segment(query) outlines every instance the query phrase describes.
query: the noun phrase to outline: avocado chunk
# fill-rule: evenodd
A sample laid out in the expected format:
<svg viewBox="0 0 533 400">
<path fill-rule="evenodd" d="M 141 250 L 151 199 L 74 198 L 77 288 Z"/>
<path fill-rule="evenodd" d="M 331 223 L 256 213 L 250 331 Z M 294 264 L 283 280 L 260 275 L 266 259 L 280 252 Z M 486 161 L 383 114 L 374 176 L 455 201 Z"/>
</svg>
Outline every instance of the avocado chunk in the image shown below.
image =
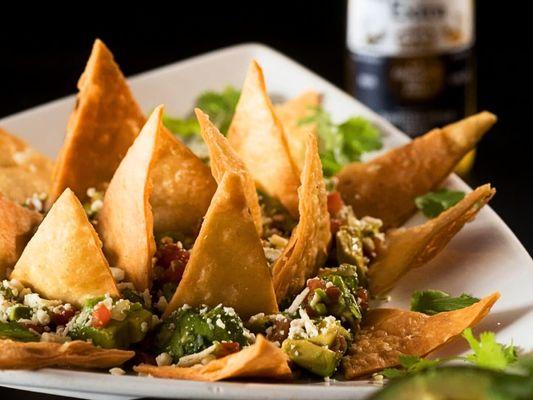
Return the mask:
<svg viewBox="0 0 533 400">
<path fill-rule="evenodd" d="M 21 319 L 30 319 L 31 317 L 32 311 L 31 313 L 31 308 L 26 306 L 21 305 L 17 305 L 10 308 L 8 314 L 8 319 L 11 321 L 15 321 L 15 322 Z"/>
<path fill-rule="evenodd" d="M 418 399 L 453 400 L 488 400 L 499 399 L 520 400 L 533 399 L 533 379 L 527 376 L 510 374 L 472 367 L 460 366 L 449 366 L 435 369 L 393 380 L 382 390 L 374 394 L 369 400 L 405 400 Z"/>
<path fill-rule="evenodd" d="M 90 326 L 75 326 L 70 331 L 68 335 L 74 339 L 90 340 L 97 346 L 104 348 L 126 348 L 131 344 L 137 343 L 144 339 L 152 320 L 152 314 L 148 311 L 144 309 L 140 305 L 137 307 L 132 307 L 125 319 L 121 321 L 113 320 L 108 323 L 104 328 L 97 328 Z M 147 325 L 144 327 L 143 323 Z"/>
<path fill-rule="evenodd" d="M 334 373 L 338 365 L 340 358 L 337 353 L 327 348 L 313 343 L 308 340 L 302 339 L 286 339 L 282 345 L 282 349 L 289 357 L 292 361 L 301 367 L 317 375 L 324 377 L 328 377 Z"/>
<path fill-rule="evenodd" d="M 11 340 L 24 342 L 39 341 L 39 335 L 33 332 L 24 326 L 16 322 L 0 322 L 0 338 L 3 339 L 11 339 Z"/>
<path fill-rule="evenodd" d="M 210 346 L 215 342 L 237 342 L 241 346 L 245 346 L 249 344 L 249 337 L 245 334 L 245 329 L 241 320 L 235 312 L 221 306 L 210 309 L 208 307 L 198 308 L 183 308 L 175 312 L 168 318 L 161 325 L 156 335 L 156 343 L 160 351 L 168 352 L 173 358 L 176 363 L 181 357 L 199 352 Z"/>
</svg>

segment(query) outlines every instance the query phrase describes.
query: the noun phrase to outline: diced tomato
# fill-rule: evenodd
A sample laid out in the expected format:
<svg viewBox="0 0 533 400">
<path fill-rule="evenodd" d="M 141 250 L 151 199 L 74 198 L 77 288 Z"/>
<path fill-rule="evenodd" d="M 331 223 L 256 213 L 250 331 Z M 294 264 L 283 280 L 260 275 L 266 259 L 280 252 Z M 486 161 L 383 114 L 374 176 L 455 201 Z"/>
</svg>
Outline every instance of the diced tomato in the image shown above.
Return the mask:
<svg viewBox="0 0 533 400">
<path fill-rule="evenodd" d="M 339 230 L 342 224 L 342 221 L 339 219 L 335 218 L 331 218 L 330 221 L 330 230 L 332 235 L 335 235 Z"/>
<path fill-rule="evenodd" d="M 309 295 L 313 295 L 313 291 L 316 289 L 320 288 L 324 288 L 326 287 L 326 283 L 321 278 L 317 277 L 310 279 L 308 279 L 307 284 L 308 288 L 309 286 L 310 291 Z"/>
<path fill-rule="evenodd" d="M 58 313 L 54 313 L 51 315 L 51 319 L 53 323 L 57 326 L 62 325 L 66 325 L 70 320 L 76 313 L 76 311 L 77 311 L 75 307 L 71 307 L 71 308 L 67 310 L 65 309 Z"/>
<path fill-rule="evenodd" d="M 100 304 L 93 309 L 92 316 L 93 317 L 92 326 L 96 328 L 102 328 L 106 326 L 109 322 L 111 318 L 111 312 L 107 307 L 102 304 Z"/>
<path fill-rule="evenodd" d="M 158 248 L 156 254 L 157 262 L 157 266 L 162 268 L 163 272 L 159 278 L 161 281 L 178 283 L 181 279 L 187 263 L 189 259 L 190 253 L 186 250 L 173 243 L 167 243 Z"/>
<path fill-rule="evenodd" d="M 273 324 L 267 335 L 267 339 L 273 342 L 278 342 L 281 344 L 288 336 L 290 328 L 290 324 L 291 320 L 285 317 L 284 318 L 276 319 Z"/>
<path fill-rule="evenodd" d="M 237 342 L 221 342 L 218 350 L 216 354 L 217 359 L 218 358 L 223 357 L 229 354 L 235 353 L 239 351 L 240 351 L 240 344 Z"/>
<path fill-rule="evenodd" d="M 30 323 L 24 323 L 21 325 L 23 325 L 27 328 L 32 330 L 40 334 L 41 334 L 45 331 L 45 327 L 41 325 L 38 325 Z"/>
<path fill-rule="evenodd" d="M 327 201 L 328 211 L 329 212 L 331 216 L 335 216 L 344 206 L 345 205 L 339 192 L 335 191 L 334 192 L 330 192 L 327 197 Z"/>
<path fill-rule="evenodd" d="M 326 294 L 332 304 L 337 304 L 340 297 L 342 293 L 340 289 L 338 287 L 334 286 L 331 286 L 326 288 Z"/>
<path fill-rule="evenodd" d="M 369 305 L 369 300 L 368 291 L 365 289 L 361 287 L 360 286 L 357 290 L 357 297 L 359 301 L 359 305 L 362 310 L 365 311 L 368 309 Z"/>
</svg>

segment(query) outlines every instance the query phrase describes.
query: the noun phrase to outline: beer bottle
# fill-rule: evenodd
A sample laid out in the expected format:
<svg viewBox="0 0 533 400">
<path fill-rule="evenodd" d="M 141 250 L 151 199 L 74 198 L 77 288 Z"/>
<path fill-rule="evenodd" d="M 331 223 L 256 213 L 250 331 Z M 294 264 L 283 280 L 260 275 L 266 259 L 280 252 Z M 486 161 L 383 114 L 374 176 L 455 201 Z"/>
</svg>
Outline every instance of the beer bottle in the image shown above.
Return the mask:
<svg viewBox="0 0 533 400">
<path fill-rule="evenodd" d="M 409 135 L 414 137 L 434 128 L 455 121 L 475 112 L 476 107 L 473 47 L 475 42 L 474 21 L 474 0 L 348 0 L 347 44 L 348 52 L 348 87 L 355 97 L 382 115 Z"/>
</svg>

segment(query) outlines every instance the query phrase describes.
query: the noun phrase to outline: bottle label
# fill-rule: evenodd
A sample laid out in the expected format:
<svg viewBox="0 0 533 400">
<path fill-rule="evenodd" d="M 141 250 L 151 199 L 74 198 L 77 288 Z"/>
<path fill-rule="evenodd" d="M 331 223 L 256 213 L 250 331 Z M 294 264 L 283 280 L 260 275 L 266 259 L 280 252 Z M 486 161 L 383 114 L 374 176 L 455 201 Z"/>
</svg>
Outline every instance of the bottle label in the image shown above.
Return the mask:
<svg viewBox="0 0 533 400">
<path fill-rule="evenodd" d="M 378 55 L 416 55 L 457 51 L 472 47 L 474 40 L 474 7 L 473 0 L 350 0 L 348 10 L 348 20 L 347 43 L 348 47 L 352 52 Z"/>
</svg>

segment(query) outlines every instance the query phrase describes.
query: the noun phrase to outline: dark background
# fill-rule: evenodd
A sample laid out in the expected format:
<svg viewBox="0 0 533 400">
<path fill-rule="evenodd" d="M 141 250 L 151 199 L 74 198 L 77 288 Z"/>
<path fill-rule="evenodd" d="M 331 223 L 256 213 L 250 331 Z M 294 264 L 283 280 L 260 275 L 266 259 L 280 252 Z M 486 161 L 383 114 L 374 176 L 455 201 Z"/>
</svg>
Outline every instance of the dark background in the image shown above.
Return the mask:
<svg viewBox="0 0 533 400">
<path fill-rule="evenodd" d="M 175 2 L 179 9 L 152 2 L 135 5 L 132 1 L 124 9 L 111 9 L 109 4 L 79 3 L 76 9 L 53 9 L 49 6 L 29 6 L 13 11 L 4 10 L 0 27 L 0 117 L 73 93 L 78 78 L 83 69 L 95 37 L 102 38 L 114 53 L 125 74 L 130 75 L 228 45 L 252 41 L 264 43 L 283 52 L 340 87 L 344 87 L 345 35 L 345 0 L 316 1 L 286 1 L 248 2 L 246 6 L 235 2 Z M 490 204 L 513 230 L 531 254 L 533 249 L 533 231 L 530 207 L 532 203 L 532 150 L 530 144 L 532 111 L 531 92 L 532 80 L 528 13 L 513 2 L 477 1 L 477 31 L 478 109 L 487 109 L 499 115 L 499 123 L 480 145 L 476 164 L 468 180 L 472 186 L 491 181 L 499 192 Z M 3 392 L 2 398 L 16 398 L 14 392 Z"/>
</svg>

